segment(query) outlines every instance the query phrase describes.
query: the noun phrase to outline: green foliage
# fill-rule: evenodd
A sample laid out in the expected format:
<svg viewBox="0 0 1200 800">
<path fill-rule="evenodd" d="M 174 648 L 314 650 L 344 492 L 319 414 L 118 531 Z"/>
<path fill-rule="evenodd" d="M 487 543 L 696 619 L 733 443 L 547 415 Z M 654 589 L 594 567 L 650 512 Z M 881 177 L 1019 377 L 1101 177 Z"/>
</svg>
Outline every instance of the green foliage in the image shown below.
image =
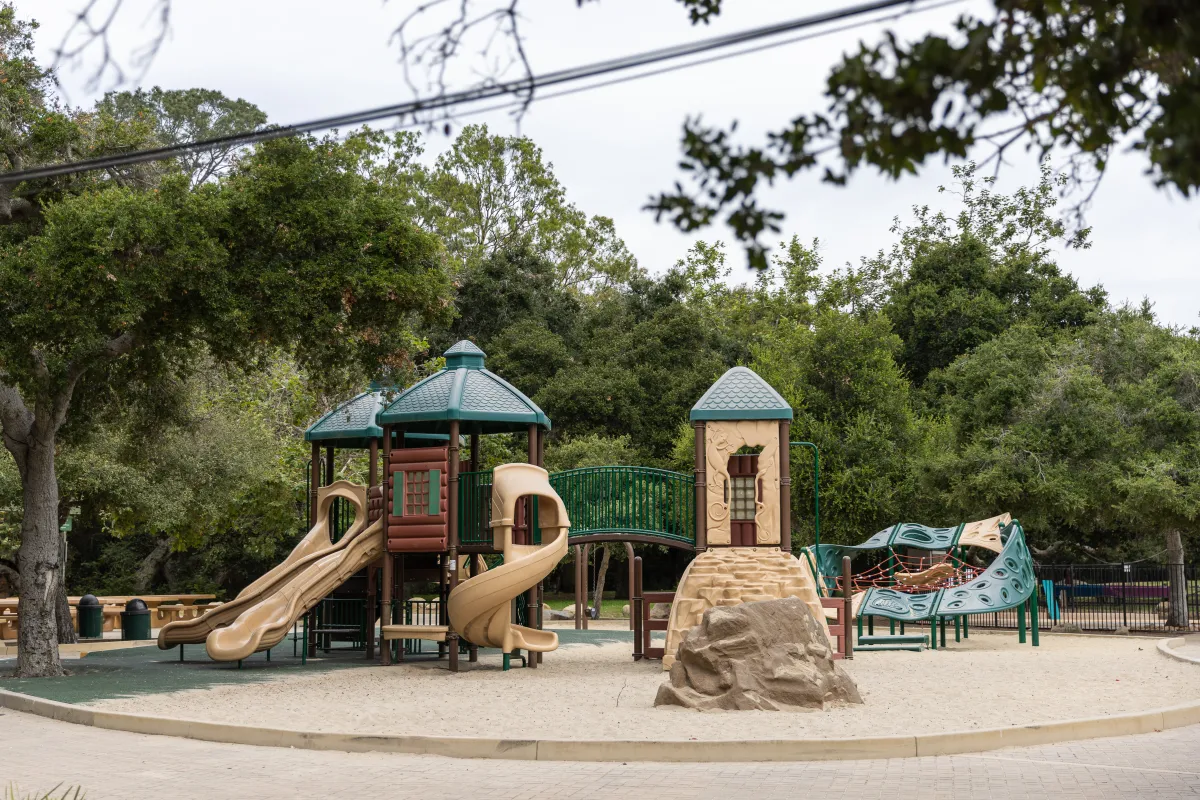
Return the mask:
<svg viewBox="0 0 1200 800">
<path fill-rule="evenodd" d="M 438 158 L 432 171 L 418 173 L 425 191 L 417 202 L 423 221 L 441 236 L 449 251 L 469 270 L 503 251 L 533 250 L 554 265 L 559 285 L 579 290 L 595 288 L 625 281 L 637 264 L 616 234 L 611 218 L 588 216 L 566 200 L 566 193 L 539 147 L 526 137 L 490 135 L 486 125 L 467 125 L 450 148 Z"/>
<path fill-rule="evenodd" d="M 826 81 L 824 112 L 785 114 L 789 121 L 755 147 L 735 142 L 734 128 L 711 127 L 698 118 L 688 120 L 683 135 L 683 167 L 691 174 L 695 187 L 662 193 L 649 207 L 687 232 L 708 225 L 723 215 L 747 250 L 753 267 L 768 264 L 762 236 L 779 230 L 782 212 L 758 204 L 760 185 L 810 169 L 821 169 L 825 181 L 841 185 L 860 167 L 869 166 L 892 178 L 915 173 L 932 156 L 964 158 L 983 145 L 1000 164 L 1008 148 L 1018 144 L 1046 155 L 1057 148 L 1067 153 L 1071 186 L 1078 187 L 1099 181 L 1117 144 L 1126 142 L 1145 154 L 1151 180 L 1189 195 L 1200 186 L 1200 164 L 1191 145 L 1197 123 L 1197 55 L 1200 51 L 1200 10 L 1193 4 L 1129 0 L 1073 0 L 1047 3 L 1040 0 L 993 0 L 994 14 L 962 13 L 949 33 L 933 32 L 909 42 L 888 29 L 876 45 L 864 43 L 834 66 Z M 721 10 L 717 4 L 687 2 L 693 22 L 707 21 Z"/>
<path fill-rule="evenodd" d="M 586 467 L 617 465 L 634 465 L 638 463 L 639 452 L 633 445 L 629 436 L 608 437 L 596 434 L 589 434 L 581 437 L 557 439 L 546 449 L 545 464 L 547 470 L 553 472 Z"/>
<path fill-rule="evenodd" d="M 923 464 L 922 485 L 949 507 L 969 516 L 987 508 L 1005 507 L 1021 518 L 1035 543 L 1073 555 L 1094 550 L 1110 555 L 1145 535 L 1155 538 L 1172 530 L 1192 530 L 1200 505 L 1200 391 L 1200 341 L 1157 326 L 1149 316 L 1126 309 L 1112 312 L 1079 334 L 1048 338 L 1033 326 L 1016 326 L 938 375 L 953 430 L 952 446 Z"/>
<path fill-rule="evenodd" d="M 97 105 L 98 116 L 126 125 L 146 125 L 150 130 L 157 146 L 168 146 L 188 142 L 214 139 L 250 131 L 265 125 L 268 117 L 257 106 L 242 99 L 229 99 L 219 91 L 201 89 L 169 90 L 154 87 L 150 90 L 138 89 L 132 92 L 108 92 Z M 236 151 L 234 147 L 220 147 L 179 156 L 178 163 L 193 187 L 224 174 L 232 164 Z"/>
</svg>

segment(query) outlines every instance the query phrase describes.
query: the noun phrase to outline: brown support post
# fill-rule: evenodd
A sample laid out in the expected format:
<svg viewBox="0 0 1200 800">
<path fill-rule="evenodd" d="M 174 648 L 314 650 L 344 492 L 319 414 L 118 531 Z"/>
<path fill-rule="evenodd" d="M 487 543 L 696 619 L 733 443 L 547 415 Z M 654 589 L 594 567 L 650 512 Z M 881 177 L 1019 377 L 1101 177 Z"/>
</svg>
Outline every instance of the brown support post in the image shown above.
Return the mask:
<svg viewBox="0 0 1200 800">
<path fill-rule="evenodd" d="M 588 610 L 588 594 L 590 586 L 588 580 L 588 565 L 590 561 L 592 549 L 592 544 L 588 543 L 583 546 L 583 556 L 581 570 L 581 594 L 584 612 L 582 622 L 582 630 L 588 630 L 590 617 Z"/>
<path fill-rule="evenodd" d="M 706 509 L 706 431 L 704 422 L 698 422 L 694 424 L 695 436 L 694 474 L 695 488 L 695 546 L 697 553 L 707 548 L 706 533 L 707 518 Z"/>
<path fill-rule="evenodd" d="M 458 420 L 451 420 L 449 434 L 448 497 L 448 545 L 449 591 L 453 592 L 458 583 L 458 548 L 459 542 L 458 519 L 458 509 L 460 438 L 460 426 Z M 448 633 L 446 642 L 449 649 L 449 667 L 452 672 L 459 671 L 458 656 L 458 634 L 452 630 Z M 447 604 L 443 600 L 443 608 Z"/>
<path fill-rule="evenodd" d="M 403 554 L 388 556 L 389 560 L 394 560 L 399 566 L 398 570 L 397 599 L 397 604 L 400 614 L 400 624 L 407 624 L 406 607 L 407 598 L 405 593 L 406 587 L 406 560 Z M 402 662 L 404 658 L 404 640 L 396 640 L 398 660 Z"/>
<path fill-rule="evenodd" d="M 376 581 L 377 560 L 368 565 L 367 572 L 366 659 L 374 659 L 375 641 L 374 615 L 377 605 L 378 589 Z M 379 441 L 373 438 L 369 443 L 369 458 L 368 481 L 369 490 L 379 484 L 378 478 L 379 470 Z M 386 509 L 380 510 L 386 515 Z"/>
<path fill-rule="evenodd" d="M 379 441 L 373 438 L 369 443 L 369 457 L 368 484 L 370 488 L 378 485 L 379 463 Z"/>
<path fill-rule="evenodd" d="M 476 432 L 472 432 L 469 437 L 470 454 L 468 465 L 468 470 L 473 473 L 479 472 L 479 434 Z M 477 556 L 471 555 L 466 557 L 469 559 L 469 575 L 474 578 L 477 573 Z M 478 646 L 473 644 L 469 644 L 468 662 L 478 662 Z"/>
<path fill-rule="evenodd" d="M 790 466 L 790 421 L 781 421 L 779 435 L 780 469 L 780 501 L 781 505 L 780 524 L 780 547 L 783 552 L 791 553 L 791 489 Z"/>
<path fill-rule="evenodd" d="M 334 479 L 334 460 L 335 448 L 331 445 L 326 447 L 326 452 L 325 456 L 326 460 L 326 473 L 327 485 L 333 483 Z"/>
<path fill-rule="evenodd" d="M 633 547 L 631 543 L 625 542 L 625 548 L 628 564 L 629 590 L 630 602 L 629 606 L 630 610 L 630 630 L 634 629 L 633 621 L 634 617 L 633 611 L 634 607 L 633 603 L 634 593 L 634 559 L 635 557 Z"/>
<path fill-rule="evenodd" d="M 844 607 L 841 616 L 843 623 L 844 639 L 843 646 L 845 659 L 853 659 L 853 640 L 854 620 L 852 598 L 853 593 L 851 560 L 850 556 L 844 556 L 842 562 L 842 576 Z"/>
<path fill-rule="evenodd" d="M 642 572 L 643 566 L 641 557 L 635 557 L 633 561 L 631 591 L 631 607 L 630 614 L 634 632 L 633 636 L 634 642 L 633 657 L 636 662 L 643 658 L 643 639 L 642 622 L 643 616 L 642 603 Z"/>
<path fill-rule="evenodd" d="M 529 589 L 526 596 L 527 622 L 531 628 L 539 628 L 537 603 L 538 587 L 534 586 Z M 539 452 L 538 441 L 538 426 L 534 424 L 528 427 L 527 462 L 532 465 L 537 465 Z M 538 501 L 533 497 L 528 497 L 527 501 L 529 505 L 526 515 L 529 526 L 529 543 L 533 544 L 535 533 L 533 529 L 534 511 L 534 504 Z M 526 664 L 527 668 L 537 668 L 538 654 L 531 651 L 527 653 Z"/>
<path fill-rule="evenodd" d="M 390 426 L 384 425 L 383 430 L 383 504 L 382 513 L 384 544 L 384 551 L 381 581 L 381 626 L 392 623 L 392 602 L 394 583 L 394 562 L 392 554 L 388 550 L 387 536 L 388 528 L 387 522 L 391 507 L 392 482 L 390 478 L 390 455 L 392 448 L 392 432 Z M 383 640 L 380 647 L 381 663 L 386 666 L 391 664 L 391 642 Z"/>
<path fill-rule="evenodd" d="M 318 491 L 321 481 L 320 446 L 318 442 L 312 442 L 312 449 L 310 480 L 309 505 L 309 523 L 311 527 L 317 525 L 317 505 Z"/>
<path fill-rule="evenodd" d="M 583 550 L 582 546 L 574 545 L 575 561 L 574 590 L 575 598 L 575 610 L 574 621 L 576 630 L 581 630 L 582 626 L 583 604 L 581 598 L 586 589 L 581 587 L 584 582 L 584 573 L 582 563 L 583 556 L 582 554 Z"/>
</svg>

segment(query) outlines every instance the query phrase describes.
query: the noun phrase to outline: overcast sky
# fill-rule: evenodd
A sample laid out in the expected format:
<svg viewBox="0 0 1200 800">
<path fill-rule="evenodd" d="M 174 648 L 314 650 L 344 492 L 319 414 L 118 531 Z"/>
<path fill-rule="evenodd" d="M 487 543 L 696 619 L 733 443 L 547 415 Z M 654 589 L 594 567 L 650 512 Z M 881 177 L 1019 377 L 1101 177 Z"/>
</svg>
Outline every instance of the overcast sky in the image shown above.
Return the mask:
<svg viewBox="0 0 1200 800">
<path fill-rule="evenodd" d="M 501 112 L 463 120 L 487 122 L 494 132 L 527 134 L 542 147 L 573 202 L 587 213 L 609 215 L 643 267 L 659 272 L 683 256 L 695 237 L 679 233 L 641 210 L 650 194 L 669 188 L 677 178 L 681 122 L 699 112 L 715 124 L 738 120 L 741 137 L 753 143 L 800 112 L 820 109 L 822 81 L 839 55 L 863 39 L 874 41 L 885 26 L 876 25 L 688 70 L 536 104 L 520 124 Z M 415 3 L 410 0 L 203 0 L 174 0 L 171 35 L 141 83 L 175 89 L 204 86 L 257 103 L 276 123 L 288 123 L 410 99 L 390 34 Z M 1058 262 L 1084 285 L 1104 284 L 1115 303 L 1150 296 L 1162 321 L 1188 326 L 1200 324 L 1200 272 L 1194 267 L 1200 244 L 1200 205 L 1154 188 L 1142 174 L 1145 162 L 1137 153 L 1115 158 L 1087 219 L 1094 229 L 1090 251 L 1060 253 Z M 670 0 L 602 0 L 579 9 L 573 0 L 524 0 L 528 50 L 537 73 L 850 4 L 848 0 L 797 2 L 731 0 L 720 20 L 705 28 L 692 29 L 682 8 Z M 936 191 L 949 180 L 949 168 L 939 163 L 897 184 L 863 171 L 842 189 L 823 184 L 810 172 L 769 192 L 763 199 L 786 211 L 785 234 L 820 239 L 826 266 L 837 266 L 891 245 L 890 220 L 918 203 L 953 209 L 953 199 Z M 46 63 L 83 0 L 15 0 L 19 15 L 39 19 L 38 54 Z M 127 0 L 112 37 L 116 56 L 126 60 L 153 28 L 147 17 L 158 0 Z M 988 10 L 988 3 L 967 2 L 903 18 L 892 26 L 912 38 L 930 30 L 949 31 L 948 22 L 964 9 Z M 95 63 L 88 61 L 60 75 L 72 104 L 86 105 L 100 93 L 87 88 Z M 1023 155 L 1002 173 L 998 189 L 1006 192 L 1037 180 L 1036 162 Z M 717 227 L 699 235 L 708 240 L 732 241 L 728 231 Z M 449 141 L 435 133 L 426 145 L 436 155 Z M 744 261 L 735 249 L 734 277 L 745 276 Z"/>
</svg>

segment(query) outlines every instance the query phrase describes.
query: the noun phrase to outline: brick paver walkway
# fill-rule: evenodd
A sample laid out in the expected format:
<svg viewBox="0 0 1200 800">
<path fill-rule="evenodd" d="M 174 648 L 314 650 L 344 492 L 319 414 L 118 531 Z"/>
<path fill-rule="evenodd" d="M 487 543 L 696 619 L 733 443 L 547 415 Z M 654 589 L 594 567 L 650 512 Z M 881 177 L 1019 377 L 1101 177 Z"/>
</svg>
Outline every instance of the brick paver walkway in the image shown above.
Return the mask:
<svg viewBox="0 0 1200 800">
<path fill-rule="evenodd" d="M 1200 796 L 1200 725 L 1154 734 L 936 758 L 782 764 L 630 764 L 459 760 L 428 756 L 326 752 L 230 745 L 98 730 L 4 710 L 0 714 L 0 787 L 16 782 L 20 796 L 61 786 L 82 786 L 90 800 L 160 800 L 168 798 L 316 798 L 369 797 L 384 791 L 389 798 L 508 800 L 544 798 L 584 798 L 591 800 L 645 796 L 657 800 L 815 798 L 880 798 L 887 800 L 947 798 L 1153 798 L 1159 800 Z"/>
</svg>

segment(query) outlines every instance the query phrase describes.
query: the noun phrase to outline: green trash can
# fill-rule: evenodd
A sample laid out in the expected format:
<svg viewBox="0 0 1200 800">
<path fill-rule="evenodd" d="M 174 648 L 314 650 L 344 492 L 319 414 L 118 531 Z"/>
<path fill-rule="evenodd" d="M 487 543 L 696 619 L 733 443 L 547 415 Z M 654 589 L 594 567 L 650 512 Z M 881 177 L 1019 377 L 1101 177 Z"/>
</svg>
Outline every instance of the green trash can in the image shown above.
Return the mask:
<svg viewBox="0 0 1200 800">
<path fill-rule="evenodd" d="M 81 597 L 77 605 L 78 632 L 81 639 L 99 639 L 103 637 L 103 607 L 94 595 L 88 594 Z"/>
<path fill-rule="evenodd" d="M 151 623 L 150 612 L 145 602 L 137 597 L 128 601 L 121 615 L 122 623 L 122 640 L 146 640 L 151 638 Z"/>
</svg>

